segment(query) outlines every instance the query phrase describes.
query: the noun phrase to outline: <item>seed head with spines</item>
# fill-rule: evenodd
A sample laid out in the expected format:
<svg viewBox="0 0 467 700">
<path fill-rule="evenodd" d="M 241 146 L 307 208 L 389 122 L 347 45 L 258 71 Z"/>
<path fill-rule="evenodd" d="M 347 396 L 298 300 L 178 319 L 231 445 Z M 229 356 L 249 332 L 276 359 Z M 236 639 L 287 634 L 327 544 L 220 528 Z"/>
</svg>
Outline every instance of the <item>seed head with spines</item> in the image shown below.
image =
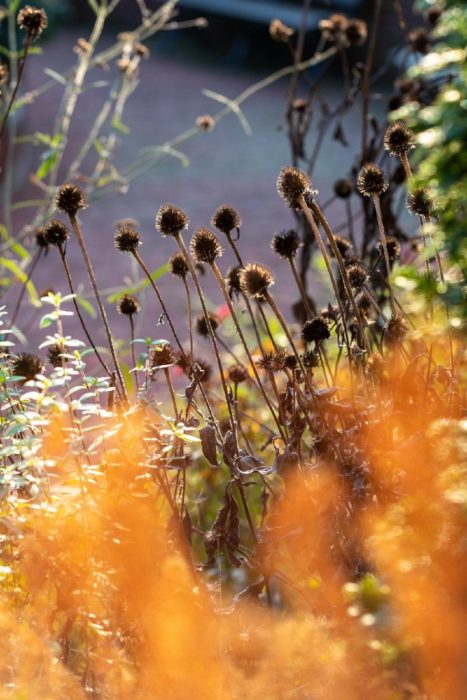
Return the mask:
<svg viewBox="0 0 467 700">
<path fill-rule="evenodd" d="M 307 174 L 295 167 L 289 166 L 281 169 L 278 179 L 277 184 L 278 193 L 285 201 L 290 208 L 295 209 L 301 208 L 298 199 L 304 196 L 311 187 L 311 181 Z"/>
<path fill-rule="evenodd" d="M 400 314 L 394 314 L 387 322 L 384 329 L 384 339 L 389 344 L 402 342 L 409 330 L 409 325 L 405 318 Z"/>
<path fill-rule="evenodd" d="M 228 369 L 228 375 L 229 379 L 235 384 L 240 384 L 248 379 L 248 372 L 244 365 L 237 364 Z"/>
<path fill-rule="evenodd" d="M 374 163 L 366 163 L 362 167 L 358 177 L 357 184 L 358 191 L 364 196 L 379 196 L 385 192 L 388 186 L 388 184 L 381 169 Z"/>
<path fill-rule="evenodd" d="M 155 221 L 155 228 L 164 236 L 177 236 L 184 230 L 188 228 L 189 222 L 188 216 L 182 209 L 172 204 L 167 203 L 158 210 Z"/>
<path fill-rule="evenodd" d="M 48 19 L 45 10 L 41 8 L 37 8 L 27 5 L 18 12 L 17 20 L 18 25 L 21 29 L 25 30 L 32 39 L 39 37 L 48 25 Z"/>
<path fill-rule="evenodd" d="M 138 301 L 134 296 L 126 294 L 119 298 L 117 305 L 117 310 L 120 314 L 131 317 L 136 314 L 140 312 L 140 305 Z"/>
<path fill-rule="evenodd" d="M 427 218 L 430 218 L 435 208 L 433 200 L 428 190 L 420 187 L 413 190 L 409 195 L 407 203 L 407 206 L 410 213 Z"/>
<path fill-rule="evenodd" d="M 43 236 L 47 244 L 51 246 L 61 247 L 65 244 L 69 237 L 68 229 L 64 223 L 57 219 L 53 219 L 45 225 L 42 229 Z"/>
<path fill-rule="evenodd" d="M 60 367 L 64 364 L 68 363 L 69 358 L 63 356 L 69 353 L 69 348 L 62 343 L 58 342 L 48 346 L 47 352 L 47 359 L 50 364 L 55 368 Z"/>
<path fill-rule="evenodd" d="M 394 236 L 386 236 L 386 247 L 389 259 L 392 262 L 399 258 L 401 251 L 401 246 L 399 240 Z M 376 246 L 379 255 L 383 256 L 384 254 L 382 243 L 378 242 Z"/>
<path fill-rule="evenodd" d="M 219 326 L 219 318 L 214 314 L 209 313 L 209 325 L 205 316 L 203 315 L 198 316 L 196 320 L 195 325 L 197 333 L 203 337 L 208 337 L 210 334 L 209 330 L 209 326 L 214 334 Z"/>
<path fill-rule="evenodd" d="M 131 226 L 124 225 L 118 227 L 114 237 L 116 249 L 122 252 L 134 253 L 141 244 L 141 238 L 139 232 Z"/>
<path fill-rule="evenodd" d="M 154 370 L 168 367 L 175 364 L 177 358 L 170 343 L 157 344 L 152 350 L 149 357 L 149 365 L 152 370 Z"/>
<path fill-rule="evenodd" d="M 342 258 L 345 258 L 351 250 L 352 246 L 351 242 L 347 239 L 337 234 L 334 234 L 333 237 L 337 248 Z M 334 258 L 334 251 L 330 245 L 330 255 Z"/>
<path fill-rule="evenodd" d="M 384 146 L 390 155 L 401 156 L 407 153 L 412 149 L 415 148 L 415 133 L 401 121 L 397 121 L 387 127 L 384 137 Z"/>
<path fill-rule="evenodd" d="M 234 230 L 238 230 L 241 225 L 241 219 L 237 210 L 233 207 L 229 205 L 221 205 L 214 213 L 211 220 L 211 224 L 220 231 L 227 235 L 228 235 Z"/>
<path fill-rule="evenodd" d="M 199 228 L 194 234 L 190 242 L 190 251 L 196 263 L 205 263 L 211 265 L 222 255 L 222 246 L 217 236 L 207 228 Z"/>
<path fill-rule="evenodd" d="M 36 230 L 35 237 L 35 241 L 38 248 L 47 252 L 49 245 L 46 235 L 45 227 L 41 227 Z"/>
<path fill-rule="evenodd" d="M 274 283 L 274 279 L 271 271 L 266 266 L 256 263 L 248 263 L 245 267 L 240 270 L 240 276 L 239 280 L 240 284 L 240 288 L 243 293 L 249 297 L 254 298 L 262 298 L 268 290 Z"/>
<path fill-rule="evenodd" d="M 347 268 L 347 274 L 350 286 L 357 291 L 363 290 L 366 285 L 368 280 L 368 274 L 366 270 L 363 266 L 359 264 L 355 264 Z"/>
<path fill-rule="evenodd" d="M 226 274 L 225 281 L 228 291 L 230 298 L 241 293 L 240 282 L 240 273 L 243 268 L 239 265 L 235 266 L 232 266 L 228 269 Z"/>
<path fill-rule="evenodd" d="M 21 353 L 14 359 L 12 367 L 13 375 L 21 377 L 25 381 L 33 380 L 37 375 L 41 374 L 43 367 L 42 359 L 33 354 L 25 352 Z"/>
<path fill-rule="evenodd" d="M 281 232 L 282 233 L 275 234 L 272 240 L 271 246 L 275 253 L 279 255 L 282 258 L 290 260 L 295 257 L 301 244 L 299 234 L 293 229 L 289 229 Z"/>
<path fill-rule="evenodd" d="M 169 269 L 172 274 L 177 277 L 184 279 L 188 276 L 189 269 L 184 256 L 182 252 L 174 253 L 169 260 Z"/>
<path fill-rule="evenodd" d="M 317 316 L 303 324 L 302 337 L 305 343 L 309 343 L 314 342 L 318 343 L 327 339 L 330 337 L 330 333 L 327 321 L 323 316 Z"/>
<path fill-rule="evenodd" d="M 72 217 L 76 216 L 77 212 L 86 207 L 86 202 L 82 190 L 76 185 L 72 183 L 65 183 L 60 187 L 56 196 L 56 204 L 57 208 Z"/>
</svg>

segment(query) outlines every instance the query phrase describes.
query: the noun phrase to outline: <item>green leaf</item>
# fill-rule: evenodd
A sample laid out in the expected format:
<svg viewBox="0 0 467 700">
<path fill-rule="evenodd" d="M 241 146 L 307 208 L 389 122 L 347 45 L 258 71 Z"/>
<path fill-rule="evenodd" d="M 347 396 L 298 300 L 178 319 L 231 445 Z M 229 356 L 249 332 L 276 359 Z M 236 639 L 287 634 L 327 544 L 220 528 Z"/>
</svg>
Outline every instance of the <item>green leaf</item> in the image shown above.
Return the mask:
<svg viewBox="0 0 467 700">
<path fill-rule="evenodd" d="M 125 134 L 129 134 L 130 130 L 125 124 L 124 125 L 118 116 L 119 115 L 114 115 L 111 122 L 113 127 L 119 132 Z"/>
<path fill-rule="evenodd" d="M 96 318 L 96 312 L 92 304 L 86 299 L 82 297 L 77 296 L 76 298 L 77 302 L 86 312 L 91 318 Z"/>
<path fill-rule="evenodd" d="M 57 151 L 48 151 L 42 157 L 42 162 L 36 172 L 36 177 L 41 180 L 45 178 L 52 169 L 57 161 L 58 153 Z"/>
<path fill-rule="evenodd" d="M 107 301 L 110 303 L 115 303 L 123 294 L 137 294 L 150 285 L 149 279 L 145 278 L 132 286 L 121 288 L 107 297 Z M 166 274 L 169 268 L 168 263 L 166 263 L 151 273 L 151 278 L 156 281 L 165 274 Z"/>
<path fill-rule="evenodd" d="M 30 255 L 22 245 L 17 242 L 9 235 L 8 231 L 5 226 L 0 224 L 0 237 L 7 242 L 8 242 L 12 250 L 16 253 L 18 257 L 25 260 L 29 259 Z"/>
<path fill-rule="evenodd" d="M 31 303 L 35 306 L 40 306 L 40 304 L 36 288 L 35 287 L 31 280 L 28 280 L 26 273 L 18 266 L 16 262 L 9 258 L 1 257 L 0 260 L 0 265 L 2 265 L 11 271 L 16 278 L 21 282 L 26 285 L 26 289 L 28 293 Z"/>
</svg>

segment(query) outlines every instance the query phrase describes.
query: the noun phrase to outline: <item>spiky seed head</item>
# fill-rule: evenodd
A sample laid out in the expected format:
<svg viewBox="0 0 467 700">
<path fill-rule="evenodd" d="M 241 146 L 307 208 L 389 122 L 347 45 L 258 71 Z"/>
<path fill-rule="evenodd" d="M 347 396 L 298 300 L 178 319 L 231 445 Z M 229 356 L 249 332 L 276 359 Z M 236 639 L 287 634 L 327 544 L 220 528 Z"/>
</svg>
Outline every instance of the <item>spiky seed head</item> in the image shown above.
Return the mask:
<svg viewBox="0 0 467 700">
<path fill-rule="evenodd" d="M 77 212 L 86 207 L 86 202 L 82 190 L 76 185 L 72 183 L 66 183 L 60 187 L 56 196 L 56 204 L 57 208 L 72 217 L 76 216 Z"/>
<path fill-rule="evenodd" d="M 114 239 L 116 248 L 121 252 L 134 253 L 141 244 L 141 240 L 139 232 L 131 226 L 124 225 L 117 228 Z"/>
<path fill-rule="evenodd" d="M 47 240 L 45 229 L 45 227 L 41 227 L 36 230 L 35 237 L 36 244 L 40 249 L 44 249 L 46 251 L 48 250 L 49 244 Z"/>
<path fill-rule="evenodd" d="M 401 250 L 401 246 L 399 240 L 394 236 L 386 236 L 386 246 L 388 254 L 389 260 L 393 261 L 400 257 Z M 383 247 L 381 242 L 378 242 L 376 248 L 380 256 L 384 255 Z"/>
<path fill-rule="evenodd" d="M 358 291 L 362 290 L 365 286 L 368 280 L 368 274 L 364 267 L 360 263 L 347 268 L 347 275 L 351 286 L 354 290 Z"/>
<path fill-rule="evenodd" d="M 157 344 L 152 350 L 149 357 L 149 365 L 151 370 L 154 370 L 168 367 L 176 363 L 176 356 L 170 343 Z"/>
<path fill-rule="evenodd" d="M 250 263 L 240 270 L 240 279 L 239 279 L 241 291 L 249 297 L 255 298 L 259 298 L 263 297 L 270 287 L 275 282 L 271 271 L 266 266 L 256 263 Z"/>
<path fill-rule="evenodd" d="M 361 292 L 358 296 L 356 300 L 357 307 L 365 316 L 369 314 L 373 306 L 370 296 L 365 292 Z"/>
<path fill-rule="evenodd" d="M 387 127 L 384 137 L 384 146 L 390 155 L 401 156 L 415 147 L 415 133 L 401 121 L 397 121 Z"/>
<path fill-rule="evenodd" d="M 217 236 L 207 228 L 199 228 L 194 234 L 190 242 L 190 251 L 196 263 L 205 263 L 211 265 L 222 255 L 222 246 Z"/>
<path fill-rule="evenodd" d="M 394 314 L 387 322 L 384 329 L 384 336 L 385 340 L 388 344 L 399 343 L 405 338 L 409 330 L 409 325 L 405 318 L 400 314 Z"/>
<path fill-rule="evenodd" d="M 228 269 L 226 274 L 225 281 L 229 294 L 231 298 L 235 295 L 239 295 L 241 293 L 240 282 L 240 278 L 241 266 L 233 266 Z"/>
<path fill-rule="evenodd" d="M 366 41 L 368 32 L 366 23 L 362 20 L 356 19 L 349 19 L 345 28 L 345 35 L 348 45 L 353 46 L 361 45 Z"/>
<path fill-rule="evenodd" d="M 235 384 L 240 384 L 248 379 L 248 372 L 246 368 L 242 364 L 238 364 L 228 369 L 228 376 L 230 380 Z"/>
<path fill-rule="evenodd" d="M 284 361 L 284 367 L 288 369 L 293 370 L 297 368 L 298 364 L 297 358 L 296 358 L 295 354 L 291 353 L 285 356 Z"/>
<path fill-rule="evenodd" d="M 319 367 L 320 361 L 318 352 L 314 351 L 308 351 L 302 354 L 301 359 L 304 367 L 308 369 L 315 368 Z"/>
<path fill-rule="evenodd" d="M 257 360 L 256 365 L 261 369 L 271 372 L 275 370 L 275 361 L 274 359 L 275 353 L 271 351 L 263 353 L 262 357 Z"/>
<path fill-rule="evenodd" d="M 279 19 L 274 19 L 270 22 L 269 29 L 269 33 L 272 39 L 277 42 L 282 43 L 288 43 L 289 39 L 294 34 L 294 30 L 290 27 L 286 25 Z"/>
<path fill-rule="evenodd" d="M 182 252 L 179 252 L 172 255 L 169 261 L 169 269 L 172 274 L 177 277 L 184 279 L 188 276 L 189 269 L 184 256 Z"/>
<path fill-rule="evenodd" d="M 307 174 L 295 167 L 288 166 L 281 169 L 278 179 L 277 184 L 278 193 L 285 201 L 290 208 L 295 209 L 300 208 L 298 198 L 304 196 L 307 191 L 311 186 L 311 181 Z"/>
<path fill-rule="evenodd" d="M 214 118 L 210 115 L 206 114 L 204 115 L 200 115 L 196 120 L 196 125 L 201 131 L 208 132 L 212 131 L 214 128 L 216 123 Z"/>
<path fill-rule="evenodd" d="M 213 332 L 215 332 L 219 326 L 219 318 L 214 314 L 209 314 L 209 325 L 208 327 L 208 322 L 204 315 L 198 316 L 196 320 L 195 327 L 198 334 L 204 337 L 210 336 L 209 327 L 210 326 Z"/>
<path fill-rule="evenodd" d="M 65 344 L 57 342 L 49 346 L 47 350 L 47 360 L 54 368 L 61 367 L 63 363 L 68 363 L 70 358 L 63 356 L 69 353 L 69 348 Z"/>
<path fill-rule="evenodd" d="M 21 377 L 25 381 L 33 380 L 37 375 L 41 374 L 43 368 L 43 364 L 40 358 L 33 354 L 24 352 L 19 354 L 13 361 L 12 370 L 14 375 Z"/>
<path fill-rule="evenodd" d="M 283 230 L 280 234 L 275 234 L 272 240 L 271 246 L 275 253 L 285 259 L 291 259 L 295 257 L 301 244 L 299 234 L 293 229 Z"/>
<path fill-rule="evenodd" d="M 26 31 L 30 37 L 34 39 L 40 36 L 47 27 L 48 25 L 48 20 L 47 15 L 44 9 L 32 7 L 32 6 L 27 5 L 18 12 L 17 21 L 20 28 Z"/>
<path fill-rule="evenodd" d="M 435 208 L 433 200 L 428 190 L 424 188 L 416 188 L 409 194 L 407 205 L 410 213 L 427 218 L 431 217 Z"/>
<path fill-rule="evenodd" d="M 53 219 L 45 225 L 42 229 L 43 236 L 48 245 L 60 247 L 65 244 L 69 237 L 68 230 L 64 223 L 57 219 Z"/>
<path fill-rule="evenodd" d="M 425 27 L 418 27 L 411 31 L 408 36 L 411 45 L 414 51 L 418 52 L 425 55 L 430 52 L 430 45 L 429 36 L 427 31 Z"/>
<path fill-rule="evenodd" d="M 330 333 L 327 321 L 323 316 L 317 316 L 303 324 L 302 337 L 305 343 L 309 343 L 314 342 L 318 343 L 329 338 L 330 337 Z"/>
<path fill-rule="evenodd" d="M 336 196 L 343 199 L 346 199 L 350 197 L 353 191 L 353 184 L 351 180 L 347 178 L 342 178 L 335 181 L 334 186 L 334 191 Z"/>
<path fill-rule="evenodd" d="M 117 311 L 121 314 L 127 316 L 132 316 L 140 312 L 140 305 L 138 301 L 134 296 L 126 294 L 119 298 L 117 302 Z"/>
<path fill-rule="evenodd" d="M 231 233 L 232 230 L 239 229 L 241 225 L 241 219 L 237 210 L 233 207 L 229 205 L 222 205 L 214 213 L 211 220 L 211 224 L 216 228 L 227 235 Z"/>
<path fill-rule="evenodd" d="M 323 37 L 330 41 L 336 41 L 341 42 L 348 24 L 348 20 L 346 16 L 341 14 L 336 13 L 330 17 L 319 22 L 319 28 L 323 35 Z"/>
<path fill-rule="evenodd" d="M 351 250 L 352 246 L 351 242 L 347 239 L 337 234 L 334 234 L 334 240 L 337 248 L 342 258 L 345 258 Z M 330 255 L 334 258 L 334 253 L 332 248 L 330 246 Z"/>
<path fill-rule="evenodd" d="M 365 196 L 379 196 L 385 192 L 388 186 L 388 184 L 381 169 L 374 163 L 367 163 L 363 165 L 358 177 L 357 184 L 358 191 Z"/>
<path fill-rule="evenodd" d="M 189 221 L 188 217 L 182 209 L 174 205 L 167 203 L 158 210 L 155 221 L 155 228 L 164 236 L 176 236 L 189 227 Z"/>
</svg>

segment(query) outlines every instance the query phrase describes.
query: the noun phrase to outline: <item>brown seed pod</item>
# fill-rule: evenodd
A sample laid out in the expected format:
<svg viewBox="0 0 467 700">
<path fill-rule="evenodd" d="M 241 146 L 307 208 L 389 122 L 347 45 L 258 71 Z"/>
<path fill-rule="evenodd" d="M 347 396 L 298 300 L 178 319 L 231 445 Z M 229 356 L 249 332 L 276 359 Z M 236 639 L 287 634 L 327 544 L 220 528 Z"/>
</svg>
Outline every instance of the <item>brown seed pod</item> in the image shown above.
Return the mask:
<svg viewBox="0 0 467 700">
<path fill-rule="evenodd" d="M 70 358 L 62 356 L 69 353 L 69 348 L 62 343 L 57 342 L 49 346 L 47 350 L 47 360 L 54 368 L 61 367 L 63 363 L 68 363 Z"/>
<path fill-rule="evenodd" d="M 196 332 L 203 337 L 209 337 L 209 328 L 208 323 L 204 315 L 201 315 L 197 317 L 195 324 Z M 209 314 L 209 324 L 213 332 L 215 332 L 219 326 L 219 318 L 214 314 Z"/>
<path fill-rule="evenodd" d="M 157 344 L 151 351 L 149 357 L 149 366 L 151 370 L 155 370 L 165 368 L 175 364 L 177 358 L 170 343 Z"/>
<path fill-rule="evenodd" d="M 57 208 L 72 217 L 76 216 L 77 212 L 81 209 L 85 208 L 86 204 L 82 190 L 76 185 L 72 183 L 66 183 L 60 187 L 56 196 L 56 204 Z"/>
<path fill-rule="evenodd" d="M 317 316 L 303 324 L 302 337 L 305 343 L 309 343 L 314 342 L 318 343 L 329 338 L 330 334 L 328 324 L 325 318 L 321 316 Z"/>
<path fill-rule="evenodd" d="M 401 342 L 405 337 L 409 330 L 409 325 L 405 318 L 400 314 L 394 314 L 388 321 L 384 329 L 384 338 L 387 343 L 390 344 Z"/>
<path fill-rule="evenodd" d="M 158 210 L 155 221 L 155 228 L 164 236 L 175 236 L 179 234 L 184 230 L 188 228 L 189 222 L 188 217 L 184 211 L 174 205 L 167 203 Z"/>
<path fill-rule="evenodd" d="M 388 254 L 389 260 L 393 261 L 400 257 L 401 250 L 401 246 L 399 241 L 396 237 L 392 236 L 386 236 L 386 246 Z M 376 248 L 380 256 L 384 255 L 383 247 L 381 242 L 378 242 Z"/>
<path fill-rule="evenodd" d="M 41 374 L 43 367 L 42 359 L 33 354 L 24 352 L 19 354 L 13 361 L 12 368 L 13 375 L 21 377 L 25 381 L 33 380 L 37 375 Z"/>
<path fill-rule="evenodd" d="M 351 286 L 354 290 L 358 291 L 362 290 L 365 286 L 368 280 L 368 274 L 364 267 L 359 264 L 350 266 L 347 270 L 347 274 L 349 282 Z"/>
<path fill-rule="evenodd" d="M 242 365 L 238 364 L 228 369 L 228 374 L 229 378 L 234 384 L 238 384 L 243 382 L 248 379 L 248 370 Z"/>
<path fill-rule="evenodd" d="M 169 270 L 174 276 L 179 277 L 183 279 L 187 277 L 189 269 L 184 256 L 182 252 L 174 253 L 169 260 Z"/>
<path fill-rule="evenodd" d="M 386 191 L 388 184 L 384 177 L 382 170 L 375 163 L 365 163 L 363 166 L 359 174 L 357 182 L 358 191 L 365 196 L 381 195 Z"/>
<path fill-rule="evenodd" d="M 390 155 L 401 156 L 415 147 L 415 135 L 413 131 L 405 125 L 401 120 L 388 126 L 385 132 L 384 139 L 384 146 Z"/>
<path fill-rule="evenodd" d="M 43 237 L 48 245 L 60 247 L 65 244 L 69 237 L 68 230 L 64 223 L 56 219 L 53 219 L 41 229 Z"/>
<path fill-rule="evenodd" d="M 278 179 L 277 184 L 278 193 L 285 201 L 290 208 L 295 209 L 299 208 L 299 204 L 298 200 L 300 196 L 304 196 L 307 191 L 311 186 L 311 181 L 307 174 L 297 168 L 289 166 L 281 169 Z"/>
<path fill-rule="evenodd" d="M 222 254 L 222 246 L 216 235 L 208 229 L 204 228 L 199 228 L 194 234 L 190 242 L 190 251 L 196 263 L 200 263 L 213 264 Z"/>
<path fill-rule="evenodd" d="M 47 27 L 48 25 L 48 19 L 45 10 L 41 8 L 37 8 L 27 5 L 19 11 L 17 18 L 18 26 L 27 32 L 30 37 L 34 39 L 40 36 Z"/>
<path fill-rule="evenodd" d="M 256 263 L 250 263 L 240 270 L 240 277 L 239 279 L 241 291 L 248 296 L 254 298 L 258 298 L 263 297 L 265 293 L 274 283 L 274 279 L 271 271 L 263 265 Z"/>
<path fill-rule="evenodd" d="M 141 307 L 138 301 L 134 296 L 130 295 L 123 295 L 117 302 L 117 311 L 121 314 L 127 316 L 132 316 L 139 313 Z"/>
<path fill-rule="evenodd" d="M 291 259 L 295 257 L 301 244 L 299 234 L 293 229 L 283 230 L 280 234 L 275 234 L 272 240 L 271 246 L 275 253 L 285 259 Z"/>
<path fill-rule="evenodd" d="M 269 33 L 272 39 L 277 42 L 282 43 L 288 43 L 289 39 L 294 34 L 294 30 L 290 27 L 286 25 L 279 19 L 274 19 L 270 22 L 269 29 Z"/>
<path fill-rule="evenodd" d="M 239 229 L 241 225 L 241 219 L 237 210 L 233 207 L 229 205 L 222 205 L 214 213 L 211 220 L 211 224 L 216 228 L 227 235 L 231 233 L 232 230 Z"/>
<path fill-rule="evenodd" d="M 407 206 L 410 213 L 427 218 L 430 218 L 435 208 L 434 203 L 428 190 L 424 188 L 415 188 L 410 194 L 407 202 Z"/>
<path fill-rule="evenodd" d="M 117 230 L 114 238 L 116 247 L 121 252 L 135 252 L 141 244 L 141 240 L 139 232 L 131 226 L 120 226 Z"/>
</svg>

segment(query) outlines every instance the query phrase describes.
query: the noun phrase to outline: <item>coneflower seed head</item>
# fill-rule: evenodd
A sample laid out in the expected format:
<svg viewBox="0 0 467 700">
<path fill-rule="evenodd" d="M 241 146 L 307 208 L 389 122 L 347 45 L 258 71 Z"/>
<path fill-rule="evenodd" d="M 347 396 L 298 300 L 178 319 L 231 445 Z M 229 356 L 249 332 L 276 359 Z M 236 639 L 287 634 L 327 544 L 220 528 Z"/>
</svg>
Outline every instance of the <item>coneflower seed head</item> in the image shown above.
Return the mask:
<svg viewBox="0 0 467 700">
<path fill-rule="evenodd" d="M 278 234 L 275 234 L 272 240 L 271 246 L 275 253 L 285 259 L 291 259 L 296 256 L 296 254 L 301 244 L 299 235 L 293 228 L 288 230 L 285 230 Z"/>
<path fill-rule="evenodd" d="M 307 174 L 297 168 L 289 166 L 281 169 L 277 183 L 277 187 L 279 194 L 285 201 L 290 208 L 297 209 L 300 207 L 298 199 L 304 196 L 306 192 L 311 186 L 311 181 Z"/>
<path fill-rule="evenodd" d="M 117 309 L 120 314 L 127 316 L 132 316 L 140 312 L 140 305 L 138 301 L 134 296 L 130 295 L 124 295 L 117 301 Z"/>
<path fill-rule="evenodd" d="M 45 10 L 41 8 L 37 8 L 27 5 L 18 12 L 17 21 L 20 28 L 26 31 L 30 37 L 35 38 L 39 37 L 42 32 L 48 27 L 48 19 Z"/>
<path fill-rule="evenodd" d="M 169 267 L 170 271 L 174 276 L 179 277 L 183 279 L 187 277 L 189 269 L 184 256 L 183 253 L 179 252 L 172 255 L 169 261 Z"/>
<path fill-rule="evenodd" d="M 314 342 L 318 343 L 329 338 L 330 334 L 329 328 L 326 319 L 321 316 L 317 316 L 303 324 L 302 337 L 305 343 L 309 343 Z"/>
<path fill-rule="evenodd" d="M 367 163 L 363 165 L 358 177 L 357 184 L 358 191 L 365 196 L 378 196 L 382 194 L 386 191 L 388 184 L 384 177 L 382 170 L 375 163 Z"/>
<path fill-rule="evenodd" d="M 41 229 L 44 237 L 48 245 L 60 247 L 65 244 L 69 237 L 68 230 L 64 223 L 57 219 L 53 219 Z"/>
<path fill-rule="evenodd" d="M 76 216 L 77 212 L 81 209 L 85 208 L 86 204 L 82 190 L 76 185 L 72 183 L 66 183 L 60 187 L 56 196 L 56 204 L 57 208 L 72 217 Z"/>
<path fill-rule="evenodd" d="M 158 210 L 155 221 L 155 228 L 164 236 L 176 236 L 189 227 L 189 221 L 188 217 L 183 210 L 176 206 L 168 203 L 164 205 Z"/>
<path fill-rule="evenodd" d="M 263 265 L 256 263 L 250 263 L 240 270 L 240 275 L 239 279 L 241 291 L 248 296 L 254 298 L 259 298 L 263 297 L 273 283 L 274 285 L 274 279 L 270 270 Z"/>
<path fill-rule="evenodd" d="M 220 242 L 216 235 L 208 229 L 204 228 L 199 228 L 194 234 L 190 242 L 190 251 L 196 263 L 200 263 L 213 264 L 222 254 L 222 247 Z"/>
<path fill-rule="evenodd" d="M 232 230 L 239 229 L 241 225 L 241 219 L 239 214 L 234 207 L 227 205 L 222 205 L 214 213 L 211 220 L 211 224 L 216 228 L 227 235 L 231 233 Z"/>
<path fill-rule="evenodd" d="M 120 252 L 127 252 L 134 253 L 141 244 L 141 239 L 138 231 L 130 226 L 122 226 L 117 229 L 114 240 L 116 247 Z"/>
<path fill-rule="evenodd" d="M 401 156 L 415 147 L 415 133 L 402 122 L 398 121 L 388 126 L 384 136 L 384 146 L 390 155 Z"/>
</svg>

